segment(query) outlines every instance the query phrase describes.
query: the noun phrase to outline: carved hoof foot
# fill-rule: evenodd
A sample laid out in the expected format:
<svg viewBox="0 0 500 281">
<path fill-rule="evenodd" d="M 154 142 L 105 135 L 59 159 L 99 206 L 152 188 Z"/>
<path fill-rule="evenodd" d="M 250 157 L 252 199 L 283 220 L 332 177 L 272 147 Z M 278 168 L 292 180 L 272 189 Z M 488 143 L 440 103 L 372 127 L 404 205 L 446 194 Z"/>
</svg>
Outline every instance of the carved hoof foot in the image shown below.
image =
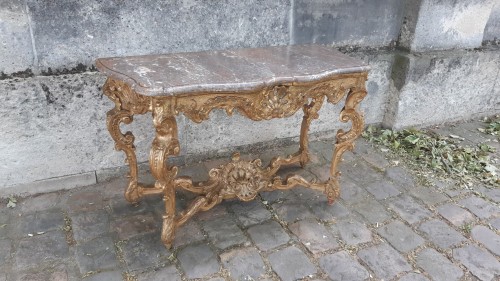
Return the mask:
<svg viewBox="0 0 500 281">
<path fill-rule="evenodd" d="M 125 193 L 125 197 L 128 202 L 133 203 L 137 203 L 140 201 L 141 195 L 140 187 L 138 186 L 137 182 L 131 182 L 128 187 Z"/>
<path fill-rule="evenodd" d="M 172 242 L 168 242 L 162 241 L 162 242 L 165 247 L 166 248 L 170 250 L 171 248 L 172 250 Z"/>
<path fill-rule="evenodd" d="M 167 249 L 171 248 L 173 243 L 175 230 L 175 223 L 172 216 L 164 215 L 163 218 L 163 223 L 161 236 L 161 240 L 164 245 Z"/>
<path fill-rule="evenodd" d="M 339 185 L 337 179 L 334 179 L 330 178 L 327 183 L 325 188 L 325 192 L 327 197 L 328 203 L 328 205 L 332 205 L 335 201 L 340 195 L 340 190 Z"/>
</svg>

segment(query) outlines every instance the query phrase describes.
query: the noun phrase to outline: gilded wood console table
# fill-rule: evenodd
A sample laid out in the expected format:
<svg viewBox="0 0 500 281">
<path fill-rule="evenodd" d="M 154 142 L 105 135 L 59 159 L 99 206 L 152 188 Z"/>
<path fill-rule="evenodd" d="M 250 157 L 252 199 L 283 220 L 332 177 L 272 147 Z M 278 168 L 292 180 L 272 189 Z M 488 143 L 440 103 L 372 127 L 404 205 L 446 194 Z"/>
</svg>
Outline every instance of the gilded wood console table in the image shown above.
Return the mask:
<svg viewBox="0 0 500 281">
<path fill-rule="evenodd" d="M 244 201 L 253 200 L 259 192 L 303 186 L 322 191 L 326 194 L 330 204 L 340 195 L 338 166 L 344 151 L 353 149 L 355 139 L 361 134 L 364 124 L 362 115 L 357 110 L 358 104 L 366 95 L 365 84 L 369 67 L 360 61 L 349 57 L 327 47 L 315 45 L 306 45 L 173 54 L 97 59 L 96 67 L 109 77 L 102 90 L 116 105 L 107 114 L 107 127 L 116 144 L 116 150 L 124 150 L 130 170 L 129 183 L 124 195 L 129 202 L 136 202 L 146 195 L 160 195 L 164 198 L 165 209 L 161 238 L 166 247 L 171 248 L 175 231 L 197 212 L 209 210 L 223 200 L 237 197 Z M 204 182 L 194 182 L 188 177 L 177 177 L 178 167 L 168 165 L 167 160 L 168 156 L 178 155 L 180 150 L 177 131 L 176 116 L 182 113 L 191 120 L 198 123 L 208 119 L 210 111 L 223 108 L 229 116 L 235 110 L 254 121 L 288 117 L 302 109 L 304 113 L 300 133 L 300 146 L 298 152 L 290 156 L 273 158 L 267 167 L 262 167 L 261 160 L 243 161 L 236 152 L 229 163 L 210 170 L 208 180 Z M 325 99 L 335 105 L 345 98 L 345 103 L 340 115 L 340 121 L 353 123 L 349 131 L 338 130 L 330 170 L 330 178 L 324 183 L 310 182 L 297 175 L 291 175 L 284 179 L 275 175 L 281 166 L 298 163 L 303 166 L 311 159 L 308 149 L 308 131 L 311 121 L 316 118 Z M 156 180 L 155 185 L 149 186 L 139 183 L 133 133 L 129 132 L 121 133 L 120 123 L 130 124 L 135 114 L 143 114 L 151 112 L 156 135 L 152 143 L 149 159 L 152 174 Z M 175 204 L 175 189 L 185 189 L 198 195 L 185 210 L 176 215 Z"/>
</svg>

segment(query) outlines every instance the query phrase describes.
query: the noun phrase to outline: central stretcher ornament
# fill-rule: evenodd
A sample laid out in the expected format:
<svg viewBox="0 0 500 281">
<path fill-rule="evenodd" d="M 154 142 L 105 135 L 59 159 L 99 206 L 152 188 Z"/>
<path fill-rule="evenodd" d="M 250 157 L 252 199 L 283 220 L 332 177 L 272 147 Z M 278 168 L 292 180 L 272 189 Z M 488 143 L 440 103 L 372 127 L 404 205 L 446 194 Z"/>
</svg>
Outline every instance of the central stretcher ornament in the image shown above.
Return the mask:
<svg viewBox="0 0 500 281">
<path fill-rule="evenodd" d="M 109 77 L 102 91 L 116 104 L 107 114 L 107 127 L 118 149 L 125 152 L 130 170 L 125 196 L 128 201 L 136 202 L 146 195 L 163 195 L 165 209 L 161 238 L 166 247 L 170 248 L 174 239 L 175 230 L 199 211 L 207 211 L 225 199 L 236 198 L 245 201 L 253 200 L 260 191 L 280 190 L 303 186 L 324 192 L 330 204 L 340 195 L 338 166 L 344 151 L 353 149 L 355 140 L 362 132 L 364 125 L 362 114 L 357 111 L 358 105 L 366 95 L 365 83 L 369 66 L 327 47 L 315 45 L 305 45 L 156 55 L 97 59 L 96 67 Z M 265 168 L 260 159 L 245 161 L 241 159 L 239 153 L 235 153 L 229 163 L 210 170 L 208 181 L 194 183 L 191 178 L 185 176 L 177 177 L 178 167 L 168 165 L 167 157 L 179 155 L 180 150 L 176 117 L 181 114 L 198 123 L 208 119 L 210 112 L 215 109 L 224 109 L 230 116 L 234 110 L 254 121 L 290 117 L 301 109 L 304 114 L 301 125 L 299 151 L 287 157 L 274 157 Z M 276 174 L 281 167 L 297 163 L 303 167 L 311 159 L 308 147 L 308 131 L 312 120 L 318 118 L 318 112 L 325 101 L 334 104 L 345 101 L 340 114 L 340 122 L 351 122 L 351 130 L 337 132 L 328 181 L 320 183 L 308 181 L 300 176 L 292 174 L 283 179 Z M 156 183 L 150 186 L 139 183 L 137 161 L 134 144 L 134 134 L 120 131 L 120 123 L 130 124 L 134 115 L 151 112 L 156 134 L 150 150 L 149 164 Z M 198 195 L 183 212 L 175 213 L 175 189 L 185 189 Z"/>
</svg>

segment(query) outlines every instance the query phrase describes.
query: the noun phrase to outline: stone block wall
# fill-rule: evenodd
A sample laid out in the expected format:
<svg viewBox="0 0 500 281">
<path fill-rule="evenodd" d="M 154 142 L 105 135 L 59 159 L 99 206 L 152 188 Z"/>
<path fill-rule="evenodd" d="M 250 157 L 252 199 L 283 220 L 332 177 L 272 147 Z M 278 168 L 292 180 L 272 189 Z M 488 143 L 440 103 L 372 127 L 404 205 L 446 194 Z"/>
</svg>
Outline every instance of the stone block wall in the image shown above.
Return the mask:
<svg viewBox="0 0 500 281">
<path fill-rule="evenodd" d="M 93 63 L 97 57 L 135 55 L 233 48 L 314 43 L 329 45 L 368 62 L 372 67 L 367 84 L 369 94 L 362 106 L 368 124 L 382 124 L 396 128 L 434 124 L 496 113 L 500 110 L 499 68 L 500 4 L 493 0 L 348 0 L 210 1 L 192 0 L 142 1 L 89 1 L 63 0 L 43 1 L 0 0 L 0 121 L 0 197 L 13 193 L 33 193 L 91 184 L 117 173 L 124 164 L 124 154 L 116 152 L 105 126 L 105 112 L 113 105 L 101 92 L 105 77 L 94 70 Z M 236 147 L 283 139 L 296 139 L 299 133 L 300 113 L 286 120 L 274 120 L 255 124 L 238 115 L 228 119 L 223 112 L 214 112 L 208 122 L 197 125 L 181 117 L 178 121 L 183 160 Z M 153 139 L 150 115 L 138 116 L 129 127 L 135 133 L 139 161 L 147 161 L 147 148 Z M 314 133 L 330 132 L 338 128 L 338 114 L 341 106 L 326 106 L 311 127 Z"/>
</svg>

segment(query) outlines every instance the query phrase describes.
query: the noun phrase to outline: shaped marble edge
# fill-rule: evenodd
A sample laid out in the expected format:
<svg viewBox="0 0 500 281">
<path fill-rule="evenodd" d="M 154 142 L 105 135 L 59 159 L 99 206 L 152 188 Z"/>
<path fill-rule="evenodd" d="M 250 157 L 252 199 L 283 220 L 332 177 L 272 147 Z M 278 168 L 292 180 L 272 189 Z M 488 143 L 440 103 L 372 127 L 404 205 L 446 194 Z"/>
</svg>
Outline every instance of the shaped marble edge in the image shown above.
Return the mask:
<svg viewBox="0 0 500 281">
<path fill-rule="evenodd" d="M 134 91 L 145 96 L 169 96 L 201 92 L 242 92 L 253 91 L 281 84 L 305 83 L 315 81 L 321 81 L 334 76 L 343 74 L 367 72 L 372 68 L 360 60 L 341 53 L 333 48 L 319 45 L 300 45 L 298 46 L 282 46 L 255 48 L 236 49 L 224 50 L 215 50 L 196 52 L 174 53 L 169 54 L 120 57 L 100 58 L 96 60 L 96 68 L 109 77 L 123 81 L 131 86 Z M 192 83 L 184 85 L 157 87 L 152 87 L 141 82 L 130 75 L 120 72 L 120 70 L 109 66 L 109 62 L 129 59 L 154 58 L 165 56 L 177 56 L 209 55 L 214 54 L 229 53 L 246 62 L 249 65 L 255 66 L 254 71 L 259 72 L 269 72 L 269 77 L 263 77 L 257 81 L 243 81 L 219 83 Z M 278 75 L 270 71 L 270 66 L 263 66 L 257 67 L 257 64 L 266 64 L 241 54 L 252 50 L 261 51 L 283 48 L 291 49 L 304 48 L 304 47 L 322 51 L 322 56 L 328 56 L 333 60 L 346 60 L 352 64 L 348 67 L 337 67 L 327 70 L 299 75 Z"/>
</svg>

